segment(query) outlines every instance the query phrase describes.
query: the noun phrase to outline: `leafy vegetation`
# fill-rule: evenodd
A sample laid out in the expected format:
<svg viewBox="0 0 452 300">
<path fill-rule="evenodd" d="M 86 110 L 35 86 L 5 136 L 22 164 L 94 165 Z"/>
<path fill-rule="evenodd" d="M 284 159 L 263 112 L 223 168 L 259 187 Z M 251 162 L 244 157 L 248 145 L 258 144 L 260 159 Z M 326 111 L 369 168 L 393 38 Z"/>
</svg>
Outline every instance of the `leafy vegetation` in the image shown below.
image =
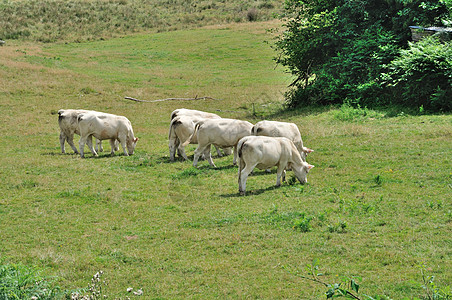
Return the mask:
<svg viewBox="0 0 452 300">
<path fill-rule="evenodd" d="M 22 264 L 6 264 L 1 257 L 0 260 L 0 299 L 4 300 L 13 299 L 56 299 L 61 298 L 64 294 L 58 286 L 54 284 L 55 278 L 46 277 L 41 275 L 41 269 L 34 267 L 29 267 Z"/>
<path fill-rule="evenodd" d="M 409 49 L 401 51 L 401 55 L 389 64 L 389 72 L 387 82 L 391 86 L 394 102 L 400 104 L 407 106 L 422 107 L 427 110 L 432 111 L 438 111 L 443 110 L 448 111 L 452 110 L 452 43 L 441 43 L 438 39 L 432 38 L 427 38 L 415 44 L 410 44 Z"/>
<path fill-rule="evenodd" d="M 363 106 L 375 107 L 393 104 L 419 108 L 422 104 L 425 109 L 437 111 L 450 111 L 451 66 L 446 62 L 450 62 L 450 42 L 441 43 L 429 40 L 417 45 L 412 45 L 410 50 L 399 52 L 407 47 L 410 36 L 409 25 L 441 25 L 451 18 L 450 1 L 404 1 L 400 0 L 358 1 L 325 1 L 305 0 L 303 1 L 286 1 L 285 12 L 282 16 L 287 28 L 276 43 L 276 47 L 280 54 L 276 61 L 287 67 L 296 78 L 293 89 L 287 93 L 289 106 L 342 104 L 347 101 L 352 101 Z M 388 72 L 394 76 L 380 76 Z M 397 85 L 401 89 L 388 88 Z"/>
</svg>

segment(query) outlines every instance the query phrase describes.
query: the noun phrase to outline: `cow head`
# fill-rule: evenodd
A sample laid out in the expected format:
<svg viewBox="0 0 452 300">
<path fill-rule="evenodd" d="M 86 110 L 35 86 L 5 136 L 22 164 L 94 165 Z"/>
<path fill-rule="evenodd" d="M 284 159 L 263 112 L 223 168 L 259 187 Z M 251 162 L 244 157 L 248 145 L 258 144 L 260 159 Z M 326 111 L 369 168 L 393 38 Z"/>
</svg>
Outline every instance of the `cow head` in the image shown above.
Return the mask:
<svg viewBox="0 0 452 300">
<path fill-rule="evenodd" d="M 134 138 L 130 140 L 128 140 L 127 145 L 128 154 L 131 155 L 134 153 L 134 150 L 136 146 L 136 144 L 138 140 L 138 138 L 134 137 L 136 138 Z"/>
<path fill-rule="evenodd" d="M 303 184 L 307 183 L 307 174 L 311 168 L 312 169 L 314 166 L 315 165 L 311 165 L 305 162 L 302 162 L 301 165 L 294 166 L 296 165 L 292 164 L 291 163 L 292 171 L 293 169 L 295 175 L 302 185 Z"/>
</svg>

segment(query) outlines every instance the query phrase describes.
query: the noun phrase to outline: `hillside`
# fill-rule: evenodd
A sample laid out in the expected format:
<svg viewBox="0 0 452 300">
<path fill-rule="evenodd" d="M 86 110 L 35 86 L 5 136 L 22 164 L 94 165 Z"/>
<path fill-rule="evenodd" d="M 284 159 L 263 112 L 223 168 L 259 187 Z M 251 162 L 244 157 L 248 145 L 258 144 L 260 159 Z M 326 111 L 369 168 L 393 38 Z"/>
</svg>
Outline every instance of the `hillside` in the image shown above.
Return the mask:
<svg viewBox="0 0 452 300">
<path fill-rule="evenodd" d="M 272 19 L 281 9 L 283 1 L 275 0 L 244 1 L 240 0 L 228 1 L 197 1 L 175 0 L 90 0 L 86 1 L 74 0 L 38 0 L 16 1 L 7 0 L 0 2 L 0 39 L 6 40 L 15 39 L 21 39 L 44 42 L 97 40 L 139 32 L 148 31 L 169 31 L 184 28 L 189 28 L 214 24 L 251 21 L 263 21 Z"/>
</svg>

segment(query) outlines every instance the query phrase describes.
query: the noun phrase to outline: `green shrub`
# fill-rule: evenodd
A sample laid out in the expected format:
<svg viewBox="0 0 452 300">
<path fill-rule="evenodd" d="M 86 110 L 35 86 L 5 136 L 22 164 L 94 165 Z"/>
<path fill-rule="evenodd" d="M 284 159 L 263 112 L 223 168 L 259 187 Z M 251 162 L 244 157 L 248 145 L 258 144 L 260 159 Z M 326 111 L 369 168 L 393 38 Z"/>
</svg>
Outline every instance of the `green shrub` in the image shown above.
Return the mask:
<svg viewBox="0 0 452 300">
<path fill-rule="evenodd" d="M 309 223 L 311 222 L 313 218 L 304 214 L 300 217 L 302 218 L 298 218 L 293 221 L 293 228 L 301 232 L 308 232 L 312 230 L 312 225 Z"/>
<path fill-rule="evenodd" d="M 392 92 L 393 103 L 402 104 L 406 106 L 436 111 L 452 111 L 452 47 L 450 42 L 442 43 L 437 39 L 433 37 L 424 39 L 415 44 L 411 43 L 409 49 L 402 50 L 400 56 L 389 64 L 389 73 L 383 76 L 387 83 L 388 87 Z"/>
<path fill-rule="evenodd" d="M 277 41 L 275 46 L 279 53 L 276 61 L 286 67 L 296 78 L 292 85 L 293 89 L 286 93 L 288 107 L 312 105 L 321 105 L 340 104 L 349 98 L 363 106 L 380 106 L 391 104 L 393 93 L 385 88 L 380 73 L 388 73 L 388 64 L 399 55 L 399 50 L 407 47 L 410 36 L 409 25 L 441 25 L 450 18 L 450 0 L 436 1 L 373 0 L 351 1 L 327 1 L 306 0 L 301 1 L 291 0 L 286 1 L 285 12 L 282 16 L 287 28 Z M 444 99 L 450 96 L 441 85 L 434 93 L 428 92 L 431 102 L 437 103 L 432 108 L 444 107 Z M 430 73 L 428 68 L 423 72 Z"/>
</svg>

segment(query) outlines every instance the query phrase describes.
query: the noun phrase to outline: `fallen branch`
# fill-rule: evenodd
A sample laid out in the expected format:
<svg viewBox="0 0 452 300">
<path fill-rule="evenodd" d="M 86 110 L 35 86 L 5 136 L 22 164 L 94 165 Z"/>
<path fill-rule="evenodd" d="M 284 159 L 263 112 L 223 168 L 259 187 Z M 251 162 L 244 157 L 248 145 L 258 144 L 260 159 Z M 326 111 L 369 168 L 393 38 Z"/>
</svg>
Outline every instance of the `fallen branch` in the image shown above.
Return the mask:
<svg viewBox="0 0 452 300">
<path fill-rule="evenodd" d="M 179 100 L 183 101 L 200 100 L 220 100 L 222 99 L 217 99 L 210 97 L 197 97 L 197 96 L 194 98 L 171 98 L 152 100 L 143 100 L 137 99 L 130 97 L 125 97 L 125 99 L 126 99 L 138 102 L 145 102 L 149 103 L 156 102 L 170 101 Z"/>
</svg>

